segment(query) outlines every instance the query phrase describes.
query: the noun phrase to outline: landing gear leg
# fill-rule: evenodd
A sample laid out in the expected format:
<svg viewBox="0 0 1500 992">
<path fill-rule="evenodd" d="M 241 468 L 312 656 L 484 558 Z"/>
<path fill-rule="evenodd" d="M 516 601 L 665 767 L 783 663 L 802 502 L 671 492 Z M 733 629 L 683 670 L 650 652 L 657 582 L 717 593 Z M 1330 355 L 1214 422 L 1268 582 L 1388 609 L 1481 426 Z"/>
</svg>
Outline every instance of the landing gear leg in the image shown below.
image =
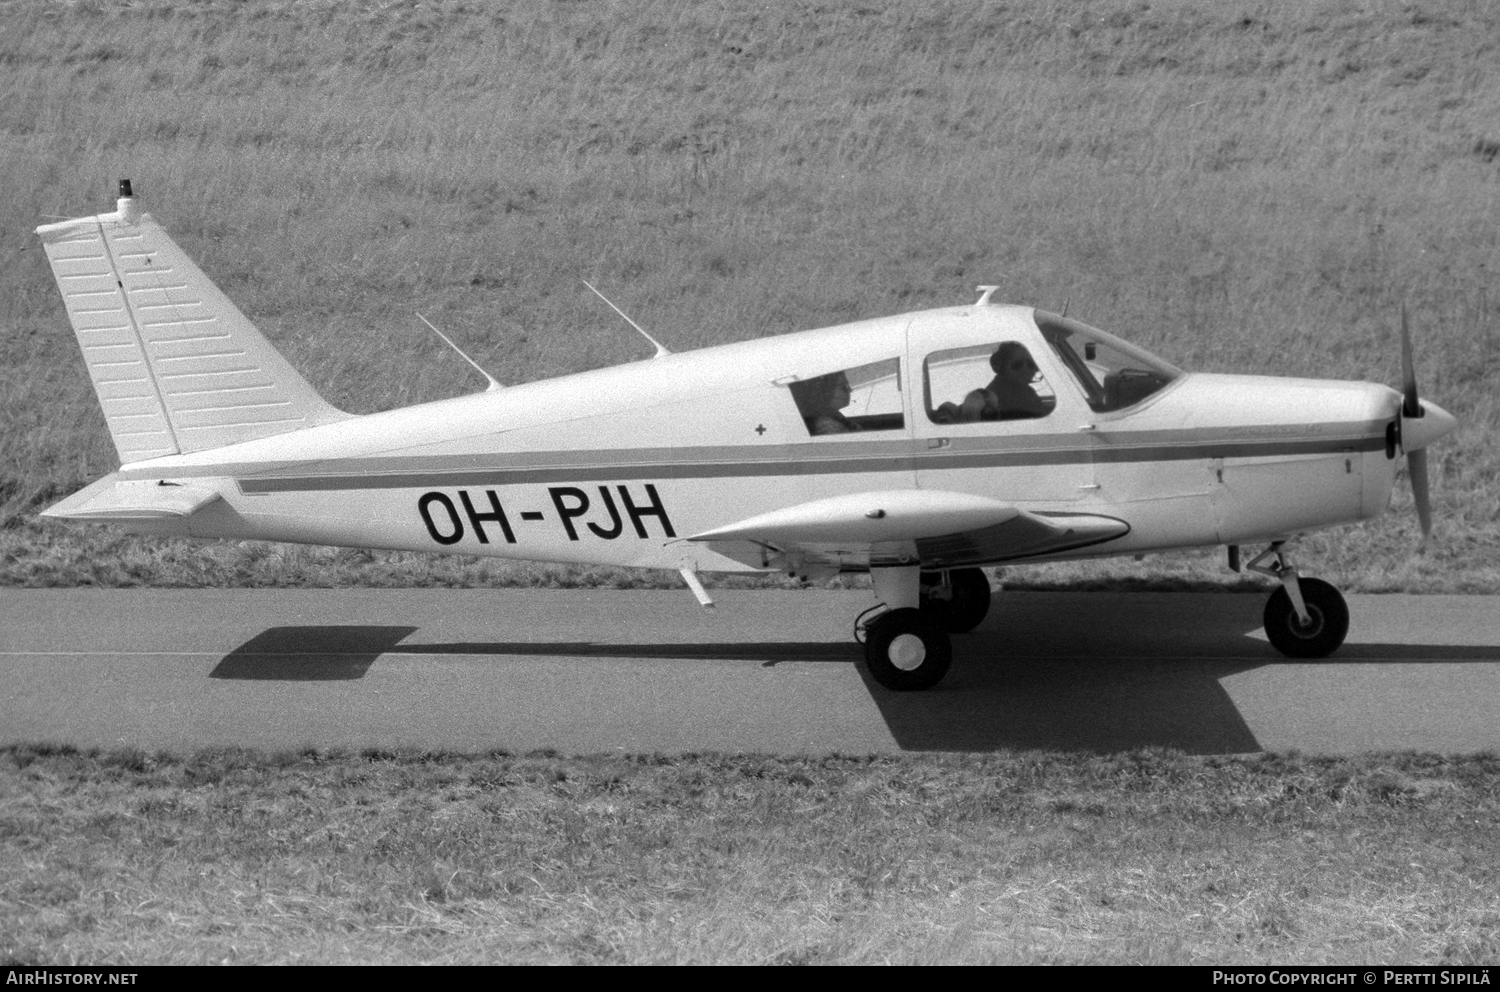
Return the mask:
<svg viewBox="0 0 1500 992">
<path fill-rule="evenodd" d="M 920 604 L 920 571 L 918 567 L 910 566 L 878 567 L 870 570 L 875 597 L 879 601 L 883 602 L 892 610 L 911 608 L 918 608 Z"/>
<path fill-rule="evenodd" d="M 918 608 L 921 600 L 918 567 L 903 567 L 871 569 L 876 597 L 890 607 L 866 626 L 865 647 L 866 665 L 872 679 L 886 688 L 898 691 L 929 689 L 943 678 L 951 664 L 951 645 L 947 631 L 935 624 Z"/>
<path fill-rule="evenodd" d="M 1264 629 L 1271 644 L 1285 656 L 1296 658 L 1324 658 L 1341 646 L 1348 633 L 1349 615 L 1345 600 L 1334 586 L 1320 579 L 1300 577 L 1289 555 L 1282 550 L 1284 542 L 1277 541 L 1246 565 L 1246 569 L 1279 580 L 1280 586 L 1267 601 L 1263 616 Z M 1276 564 L 1266 565 L 1262 563 L 1273 558 Z"/>
</svg>

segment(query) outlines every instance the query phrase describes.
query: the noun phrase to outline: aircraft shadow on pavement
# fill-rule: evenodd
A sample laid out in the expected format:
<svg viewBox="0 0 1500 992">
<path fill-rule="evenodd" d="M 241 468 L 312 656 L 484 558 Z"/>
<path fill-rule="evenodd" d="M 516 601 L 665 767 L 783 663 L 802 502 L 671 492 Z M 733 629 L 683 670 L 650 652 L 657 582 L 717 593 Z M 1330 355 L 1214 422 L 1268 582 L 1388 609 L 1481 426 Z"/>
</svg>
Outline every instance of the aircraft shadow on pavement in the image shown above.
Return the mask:
<svg viewBox="0 0 1500 992">
<path fill-rule="evenodd" d="M 1194 597 L 1191 603 L 1182 597 L 1036 594 L 998 597 L 989 618 L 974 632 L 953 637 L 954 663 L 943 683 L 924 693 L 892 693 L 875 684 L 861 668 L 861 674 L 894 739 L 905 750 L 988 751 L 1008 749 L 1112 752 L 1155 746 L 1202 754 L 1260 751 L 1260 745 L 1220 681 L 1227 676 L 1273 662 L 1277 657 L 1268 644 L 1245 637 L 1259 625 L 1260 599 L 1242 596 Z"/>
<path fill-rule="evenodd" d="M 1331 658 L 1298 662 L 1281 656 L 1262 638 L 1262 597 L 1230 594 L 1213 596 L 1059 594 L 1001 598 L 990 618 L 972 634 L 954 637 L 954 666 L 941 684 L 926 693 L 891 693 L 862 675 L 893 736 L 905 750 L 987 751 L 1004 748 L 1110 752 L 1153 746 L 1195 753 L 1230 753 L 1262 750 L 1222 682 L 1226 677 L 1265 666 L 1500 661 L 1500 646 L 1381 644 L 1347 644 Z"/>
<path fill-rule="evenodd" d="M 860 672 L 891 733 L 903 750 L 932 751 L 1058 750 L 1063 751 L 1114 752 L 1149 747 L 1165 747 L 1196 754 L 1253 752 L 1263 749 L 1219 680 L 1263 663 L 1244 659 L 994 657 L 964 657 L 961 646 L 948 676 L 936 689 L 918 693 L 894 693 L 873 683 L 862 667 Z M 992 640 L 981 634 L 969 642 Z"/>
<path fill-rule="evenodd" d="M 1236 655 L 1206 649 L 1200 652 L 1165 651 L 1155 657 L 1144 655 L 1006 655 L 1003 631 L 981 629 L 968 637 L 955 639 L 955 663 L 939 687 L 924 693 L 893 693 L 882 689 L 861 672 L 895 739 L 907 750 L 989 751 L 1002 748 L 1110 752 L 1153 746 L 1206 754 L 1263 750 L 1221 681 L 1226 677 L 1265 666 L 1326 666 L 1342 664 L 1500 662 L 1500 646 L 1364 644 L 1347 646 L 1331 658 L 1305 661 L 1283 658 L 1265 642 L 1226 630 L 1226 645 L 1236 647 Z"/>
<path fill-rule="evenodd" d="M 861 647 L 853 642 L 699 642 L 639 643 L 578 641 L 574 642 L 477 642 L 423 643 L 394 646 L 388 652 L 425 655 L 492 655 L 503 656 L 632 658 L 639 659 L 691 659 L 760 661 L 765 668 L 787 662 L 828 662 L 855 663 L 861 656 Z"/>
<path fill-rule="evenodd" d="M 1275 656 L 1259 660 L 1165 658 L 1158 660 L 1135 658 L 959 658 L 943 683 L 929 692 L 905 694 L 886 691 L 860 672 L 893 737 L 904 750 L 981 751 L 1031 749 L 1108 753 L 1147 747 L 1166 747 L 1194 754 L 1244 753 L 1264 750 L 1221 681 L 1227 677 L 1266 665 L 1297 664 Z"/>
<path fill-rule="evenodd" d="M 905 750 L 983 751 L 1021 749 L 1109 752 L 1156 746 L 1196 753 L 1252 752 L 1262 748 L 1221 682 L 1227 677 L 1267 665 L 1307 665 L 1500 661 L 1500 645 L 1348 644 L 1330 659 L 1302 663 L 1283 658 L 1259 635 L 1263 602 L 1258 596 L 1036 595 L 1005 597 L 978 631 L 954 637 L 955 663 L 942 684 L 926 692 L 894 693 L 872 682 L 858 663 L 863 650 L 853 641 L 636 643 L 593 641 L 517 641 L 400 643 L 419 628 L 408 626 L 294 626 L 270 628 L 225 656 L 211 674 L 212 678 L 254 680 L 350 680 L 362 678 L 380 654 L 754 661 L 767 668 L 787 663 L 823 662 L 856 666 L 895 741 Z"/>
<path fill-rule="evenodd" d="M 759 661 L 767 667 L 784 662 L 832 661 L 853 664 L 861 655 L 857 643 L 800 642 L 626 643 L 590 642 L 463 642 L 403 644 L 399 643 L 420 628 L 409 626 L 309 626 L 271 627 L 227 654 L 210 673 L 209 678 L 242 680 L 329 681 L 362 679 L 376 659 L 383 654 L 558 657 L 669 658 Z"/>
<path fill-rule="evenodd" d="M 320 625 L 275 627 L 268 629 L 226 655 L 210 673 L 209 678 L 239 680 L 336 681 L 362 679 L 379 655 L 390 651 L 419 628 L 409 626 L 340 626 Z"/>
</svg>

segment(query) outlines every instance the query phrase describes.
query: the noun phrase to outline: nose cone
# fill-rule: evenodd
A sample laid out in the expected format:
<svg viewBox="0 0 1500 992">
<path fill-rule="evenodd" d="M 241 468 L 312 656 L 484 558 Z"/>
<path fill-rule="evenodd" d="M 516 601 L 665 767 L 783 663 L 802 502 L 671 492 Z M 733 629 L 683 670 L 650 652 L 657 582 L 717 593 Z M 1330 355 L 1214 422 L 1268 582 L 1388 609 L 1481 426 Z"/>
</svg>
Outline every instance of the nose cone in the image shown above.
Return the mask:
<svg viewBox="0 0 1500 992">
<path fill-rule="evenodd" d="M 1457 418 L 1436 404 L 1426 400 L 1421 400 L 1420 404 L 1423 410 L 1423 416 L 1416 418 L 1403 418 L 1401 426 L 1403 449 L 1408 452 L 1421 450 L 1431 443 L 1447 435 L 1456 429 L 1458 425 Z"/>
</svg>

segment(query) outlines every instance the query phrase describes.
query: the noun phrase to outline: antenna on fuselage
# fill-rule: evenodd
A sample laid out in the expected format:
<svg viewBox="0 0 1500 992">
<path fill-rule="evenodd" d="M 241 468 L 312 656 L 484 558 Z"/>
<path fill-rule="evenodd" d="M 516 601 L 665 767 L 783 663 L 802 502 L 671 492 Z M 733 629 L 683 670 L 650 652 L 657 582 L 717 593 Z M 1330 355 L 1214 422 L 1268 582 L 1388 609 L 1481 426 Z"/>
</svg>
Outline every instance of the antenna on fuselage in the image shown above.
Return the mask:
<svg viewBox="0 0 1500 992">
<path fill-rule="evenodd" d="M 501 384 L 460 348 L 446 335 L 437 328 L 421 314 L 417 313 L 418 318 L 441 339 L 484 377 L 488 383 L 487 391 L 495 390 L 503 388 Z"/>
<path fill-rule="evenodd" d="M 1065 298 L 1065 302 L 1061 312 L 1060 316 L 1066 318 L 1070 302 L 1070 297 L 1067 298 Z"/>
<path fill-rule="evenodd" d="M 655 357 L 662 357 L 672 354 L 669 350 L 614 304 L 601 292 L 586 280 L 582 280 L 583 284 L 614 310 L 638 332 L 655 347 L 656 351 Z"/>
</svg>

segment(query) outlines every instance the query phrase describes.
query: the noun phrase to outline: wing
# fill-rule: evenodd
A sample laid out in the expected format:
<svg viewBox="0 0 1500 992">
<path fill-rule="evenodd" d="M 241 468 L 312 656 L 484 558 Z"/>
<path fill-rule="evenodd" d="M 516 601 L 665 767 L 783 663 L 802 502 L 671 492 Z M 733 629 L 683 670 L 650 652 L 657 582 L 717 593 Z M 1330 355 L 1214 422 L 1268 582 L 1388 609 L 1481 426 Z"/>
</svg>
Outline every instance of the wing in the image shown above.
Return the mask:
<svg viewBox="0 0 1500 992">
<path fill-rule="evenodd" d="M 1131 529 L 1125 521 L 1103 515 L 1028 511 L 988 497 L 933 490 L 896 490 L 831 497 L 777 510 L 691 536 L 688 540 L 705 543 L 719 553 L 758 567 L 777 568 L 808 575 L 883 566 L 919 564 L 930 569 L 990 564 L 1077 549 L 1121 537 Z"/>
</svg>

